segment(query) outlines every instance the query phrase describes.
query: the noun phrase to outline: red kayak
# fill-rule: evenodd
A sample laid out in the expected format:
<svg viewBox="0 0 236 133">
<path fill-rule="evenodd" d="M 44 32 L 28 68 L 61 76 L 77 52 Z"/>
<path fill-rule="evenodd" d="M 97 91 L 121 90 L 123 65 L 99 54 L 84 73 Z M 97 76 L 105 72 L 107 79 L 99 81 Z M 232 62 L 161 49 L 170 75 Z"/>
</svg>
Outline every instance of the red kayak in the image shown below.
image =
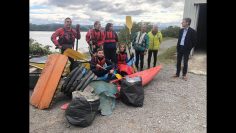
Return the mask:
<svg viewBox="0 0 236 133">
<path fill-rule="evenodd" d="M 138 72 L 135 73 L 130 75 L 125 75 L 128 76 L 130 78 L 136 77 L 138 76 L 142 78 L 142 86 L 143 86 L 149 83 L 159 72 L 162 66 L 160 65 L 149 69 Z M 112 83 L 118 83 L 119 80 L 122 80 L 120 79 L 116 79 L 112 81 L 109 82 Z"/>
</svg>

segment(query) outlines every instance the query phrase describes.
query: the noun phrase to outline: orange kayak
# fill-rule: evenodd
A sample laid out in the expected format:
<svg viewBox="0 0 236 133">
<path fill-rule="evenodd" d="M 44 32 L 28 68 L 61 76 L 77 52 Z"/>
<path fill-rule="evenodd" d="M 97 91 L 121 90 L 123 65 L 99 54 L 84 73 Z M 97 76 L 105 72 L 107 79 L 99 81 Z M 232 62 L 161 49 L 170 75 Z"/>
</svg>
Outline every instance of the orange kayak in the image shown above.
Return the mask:
<svg viewBox="0 0 236 133">
<path fill-rule="evenodd" d="M 30 103 L 36 107 L 40 109 L 43 109 L 48 108 L 51 102 L 55 92 L 60 79 L 63 71 L 68 59 L 68 57 L 64 55 L 60 54 L 53 54 L 49 55 L 45 65 L 35 87 L 30 100 Z"/>
<path fill-rule="evenodd" d="M 142 86 L 143 86 L 149 83 L 159 72 L 162 66 L 160 65 L 149 69 L 134 73 L 135 74 L 128 75 L 126 75 L 130 78 L 134 77 L 139 76 L 142 78 Z"/>
</svg>

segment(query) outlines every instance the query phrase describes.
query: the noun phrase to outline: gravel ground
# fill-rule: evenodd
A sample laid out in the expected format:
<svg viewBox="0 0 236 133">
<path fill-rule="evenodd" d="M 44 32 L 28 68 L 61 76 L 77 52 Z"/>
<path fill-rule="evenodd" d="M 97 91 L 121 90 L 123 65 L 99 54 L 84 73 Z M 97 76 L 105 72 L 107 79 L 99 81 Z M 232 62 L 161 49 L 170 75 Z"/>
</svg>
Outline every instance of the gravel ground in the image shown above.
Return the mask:
<svg viewBox="0 0 236 133">
<path fill-rule="evenodd" d="M 89 127 L 83 128 L 73 126 L 68 123 L 64 115 L 65 111 L 60 109 L 60 106 L 69 101 L 64 95 L 59 93 L 54 101 L 55 101 L 51 108 L 46 110 L 40 110 L 34 107 L 29 104 L 30 112 L 30 133 L 60 133 L 64 132 L 77 133 L 126 133 L 175 133 L 206 133 L 206 75 L 198 75 L 190 73 L 188 74 L 189 80 L 185 81 L 180 78 L 176 79 L 171 78 L 175 72 L 175 64 L 164 64 L 163 68 L 160 72 L 148 85 L 144 87 L 145 98 L 143 107 L 131 107 L 124 104 L 118 100 L 116 102 L 116 106 L 111 116 L 105 116 L 97 115 L 92 123 Z M 31 95 L 32 91 L 28 94 Z"/>
</svg>

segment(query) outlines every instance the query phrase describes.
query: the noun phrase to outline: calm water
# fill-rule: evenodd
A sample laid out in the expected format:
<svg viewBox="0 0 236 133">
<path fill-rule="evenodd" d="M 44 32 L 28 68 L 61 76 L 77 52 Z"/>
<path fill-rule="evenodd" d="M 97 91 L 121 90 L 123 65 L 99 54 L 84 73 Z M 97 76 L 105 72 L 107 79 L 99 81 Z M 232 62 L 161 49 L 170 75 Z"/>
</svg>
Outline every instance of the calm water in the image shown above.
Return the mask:
<svg viewBox="0 0 236 133">
<path fill-rule="evenodd" d="M 51 36 L 53 33 L 53 31 L 30 31 L 30 38 L 31 38 L 45 46 L 46 45 L 48 45 L 53 46 L 49 49 L 52 51 L 56 51 L 60 52 L 59 51 L 58 49 L 55 49 L 55 45 L 53 44 L 51 40 Z M 82 39 L 78 40 L 78 51 L 83 52 L 88 52 L 88 45 L 85 39 L 86 32 L 81 32 L 81 38 Z M 75 43 L 74 48 L 75 50 L 76 44 L 76 40 Z"/>
</svg>

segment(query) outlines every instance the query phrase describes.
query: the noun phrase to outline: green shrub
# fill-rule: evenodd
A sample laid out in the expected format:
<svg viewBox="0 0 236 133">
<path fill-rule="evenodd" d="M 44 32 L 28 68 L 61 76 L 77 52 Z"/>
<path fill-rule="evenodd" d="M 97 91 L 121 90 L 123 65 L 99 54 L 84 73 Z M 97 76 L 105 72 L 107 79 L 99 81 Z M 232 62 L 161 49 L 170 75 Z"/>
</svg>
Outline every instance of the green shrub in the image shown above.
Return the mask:
<svg viewBox="0 0 236 133">
<path fill-rule="evenodd" d="M 35 40 L 30 38 L 29 41 L 29 54 L 32 55 L 42 56 L 52 54 L 52 51 L 50 51 L 50 47 L 52 47 L 48 45 L 44 46 L 41 44 L 37 42 L 35 42 Z"/>
<path fill-rule="evenodd" d="M 166 28 L 162 30 L 161 30 L 163 37 L 169 37 L 178 38 L 180 27 L 174 26 L 170 26 Z"/>
</svg>

